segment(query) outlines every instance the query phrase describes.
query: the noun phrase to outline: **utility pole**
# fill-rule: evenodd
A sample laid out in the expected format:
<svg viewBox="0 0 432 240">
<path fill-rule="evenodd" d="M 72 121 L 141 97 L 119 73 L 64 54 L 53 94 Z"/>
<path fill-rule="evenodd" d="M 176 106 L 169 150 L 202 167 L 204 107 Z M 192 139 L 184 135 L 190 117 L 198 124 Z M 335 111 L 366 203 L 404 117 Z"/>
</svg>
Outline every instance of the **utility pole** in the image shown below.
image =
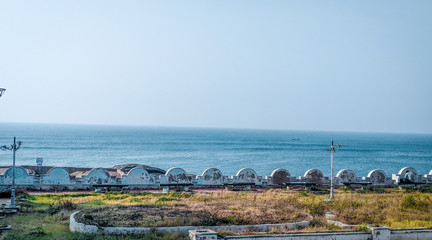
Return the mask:
<svg viewBox="0 0 432 240">
<path fill-rule="evenodd" d="M 10 208 L 19 208 L 19 207 L 15 205 L 15 188 L 16 168 L 15 166 L 16 152 L 21 146 L 22 145 L 22 141 L 20 141 L 16 142 L 16 137 L 14 137 L 14 141 L 13 145 L 10 146 L 12 147 L 7 147 L 6 145 L 2 146 L 0 146 L 0 149 L 4 151 L 8 150 L 12 150 L 13 152 L 13 158 L 12 177 L 12 182 L 11 197 Z M 7 89 L 1 88 L 0 89 L 0 97 L 3 95 L 6 90 Z"/>
<path fill-rule="evenodd" d="M 5 145 L 0 147 L 0 149 L 4 151 L 8 150 L 12 150 L 13 152 L 13 165 L 12 172 L 13 170 L 12 177 L 12 183 L 11 196 L 11 200 L 10 207 L 12 208 L 16 208 L 15 203 L 15 167 L 16 151 L 21 147 L 22 143 L 22 141 L 20 141 L 16 142 L 16 137 L 14 137 L 14 144 L 9 147 L 8 147 Z"/>
<path fill-rule="evenodd" d="M 334 161 L 334 152 L 335 152 L 341 149 L 342 144 L 337 144 L 338 147 L 336 149 L 335 147 L 332 139 L 331 144 L 331 145 L 329 149 L 326 149 L 326 150 L 331 152 L 331 182 L 330 197 L 330 201 L 333 201 L 334 199 L 334 176 L 333 178 L 334 173 L 334 169 L 333 165 Z"/>
</svg>

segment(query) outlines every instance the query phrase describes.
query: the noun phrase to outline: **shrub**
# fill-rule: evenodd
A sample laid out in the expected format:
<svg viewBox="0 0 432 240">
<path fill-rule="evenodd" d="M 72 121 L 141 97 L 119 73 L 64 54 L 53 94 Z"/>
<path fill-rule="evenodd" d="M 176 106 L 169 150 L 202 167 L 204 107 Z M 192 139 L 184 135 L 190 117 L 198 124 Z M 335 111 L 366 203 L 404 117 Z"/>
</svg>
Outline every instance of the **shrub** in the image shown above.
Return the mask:
<svg viewBox="0 0 432 240">
<path fill-rule="evenodd" d="M 224 224 L 234 224 L 234 225 L 238 224 L 242 224 L 244 222 L 241 218 L 234 216 L 228 216 L 220 218 L 220 221 Z"/>
<path fill-rule="evenodd" d="M 354 189 L 351 187 L 343 186 L 338 189 L 344 192 L 354 192 Z"/>
<path fill-rule="evenodd" d="M 419 188 L 419 191 L 423 193 L 432 193 L 432 187 L 423 187 Z"/>
<path fill-rule="evenodd" d="M 401 204 L 402 211 L 403 210 L 408 209 L 412 209 L 417 210 L 423 212 L 428 212 L 430 207 L 430 203 L 423 200 L 418 197 L 419 196 L 414 195 L 410 195 L 404 199 Z"/>
<path fill-rule="evenodd" d="M 47 234 L 42 227 L 37 227 L 35 228 L 30 230 L 30 232 L 26 235 L 33 237 L 41 237 L 45 235 L 47 235 Z"/>
<path fill-rule="evenodd" d="M 326 212 L 326 208 L 323 202 L 321 203 L 322 202 L 318 203 L 317 203 L 310 206 L 310 211 L 309 211 L 311 215 L 322 215 Z"/>
<path fill-rule="evenodd" d="M 47 212 L 51 215 L 53 215 L 61 211 L 61 210 L 65 210 L 69 211 L 73 210 L 77 208 L 76 204 L 69 200 L 64 200 L 62 201 L 58 202 L 60 203 L 52 204 L 48 205 L 48 209 Z"/>
<path fill-rule="evenodd" d="M 24 192 L 20 194 L 15 197 L 19 200 L 29 201 L 30 200 L 35 200 L 36 198 L 36 197 L 27 193 L 28 192 Z"/>
<path fill-rule="evenodd" d="M 368 228 L 364 225 L 358 225 L 355 229 L 355 231 L 362 232 L 369 232 L 370 231 L 369 228 Z"/>
</svg>

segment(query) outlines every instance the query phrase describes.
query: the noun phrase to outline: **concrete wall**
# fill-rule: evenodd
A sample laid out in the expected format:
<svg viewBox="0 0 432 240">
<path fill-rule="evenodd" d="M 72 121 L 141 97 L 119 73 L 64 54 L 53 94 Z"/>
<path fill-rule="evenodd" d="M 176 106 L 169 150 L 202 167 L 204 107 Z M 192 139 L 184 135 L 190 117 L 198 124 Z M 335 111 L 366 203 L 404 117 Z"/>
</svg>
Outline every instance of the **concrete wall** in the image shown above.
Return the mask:
<svg viewBox="0 0 432 240">
<path fill-rule="evenodd" d="M 279 168 L 273 171 L 270 176 L 272 178 L 266 178 L 271 180 L 269 184 L 272 185 L 284 185 L 291 182 L 293 180 L 289 171 L 285 169 Z"/>
<path fill-rule="evenodd" d="M 34 184 L 34 176 L 28 174 L 26 170 L 25 169 L 20 167 L 16 167 L 15 170 L 15 184 L 18 185 L 29 185 Z M 1 177 L 0 183 L 5 185 L 9 185 L 12 184 L 13 172 L 13 168 L 8 168 Z"/>
<path fill-rule="evenodd" d="M 392 174 L 392 180 L 396 182 L 397 183 L 420 183 L 424 181 L 425 181 L 426 183 L 427 179 L 423 179 L 422 176 L 418 175 L 417 171 L 414 168 L 410 167 L 404 167 L 396 174 Z"/>
<path fill-rule="evenodd" d="M 75 168 L 67 167 L 63 168 L 53 167 L 42 174 L 37 175 L 34 170 L 21 167 L 16 167 L 16 184 L 18 185 L 31 187 L 33 189 L 41 189 L 40 186 L 49 186 L 67 186 L 67 189 L 86 189 L 90 187 L 103 185 L 146 189 L 160 188 L 162 186 L 169 186 L 208 187 L 233 186 L 237 185 L 256 186 L 270 186 L 274 187 L 290 185 L 316 185 L 322 187 L 330 187 L 330 177 L 326 176 L 318 169 L 310 169 L 306 171 L 304 175 L 297 178 L 291 175 L 289 171 L 285 169 L 279 168 L 275 170 L 268 176 L 259 176 L 256 171 L 250 168 L 245 168 L 241 169 L 232 177 L 224 176 L 221 171 L 215 168 L 206 169 L 201 175 L 197 176 L 188 173 L 181 168 L 175 167 L 170 169 L 164 174 L 151 174 L 145 169 L 141 167 L 137 167 L 129 169 L 125 173 L 118 169 L 97 168 L 86 170 L 69 170 Z M 348 169 L 343 169 L 338 172 L 334 178 L 336 186 L 351 185 L 355 186 L 388 187 L 394 187 L 399 185 L 428 186 L 432 186 L 432 170 L 427 174 L 422 175 L 417 173 L 416 169 L 409 167 L 405 167 L 395 174 L 390 178 L 381 170 L 377 169 L 373 170 L 365 177 L 357 177 L 354 172 Z M 0 190 L 7 189 L 12 183 L 12 167 L 0 167 Z"/>
<path fill-rule="evenodd" d="M 351 232 L 339 233 L 334 232 L 332 233 L 322 233 L 300 234 L 274 235 L 263 235 L 241 236 L 237 236 L 223 237 L 227 240 L 229 239 L 236 240 L 234 239 L 243 240 L 371 240 L 372 238 L 370 233 L 355 232 Z"/>
<path fill-rule="evenodd" d="M 210 240 L 223 239 L 227 240 L 230 239 L 253 240 L 257 240 L 261 239 L 266 240 L 311 240 L 313 239 L 320 240 L 346 239 L 351 240 L 361 240 L 372 239 L 371 233 L 355 232 L 349 232 L 339 233 L 335 232 L 323 233 L 300 233 L 286 234 L 264 235 L 252 235 L 234 236 L 218 237 L 218 233 L 209 229 L 198 229 L 189 231 L 189 236 L 191 240 Z"/>
<path fill-rule="evenodd" d="M 168 170 L 165 175 L 161 176 L 158 182 L 162 185 L 183 185 L 192 184 L 193 180 L 194 179 L 185 172 L 182 168 L 177 167 L 173 167 Z"/>
<path fill-rule="evenodd" d="M 308 169 L 302 177 L 298 179 L 307 183 L 314 183 L 319 184 L 323 182 L 324 175 L 323 174 L 320 170 L 316 169 Z"/>
<path fill-rule="evenodd" d="M 93 169 L 82 177 L 82 184 L 95 185 L 107 185 L 116 184 L 116 179 L 112 178 L 108 171 L 102 168 L 96 168 L 94 169 Z"/>
<path fill-rule="evenodd" d="M 352 170 L 346 169 L 342 169 L 336 174 L 336 178 L 339 180 L 337 182 L 340 184 L 348 183 L 352 183 L 357 182 L 357 179 L 355 174 Z"/>
<path fill-rule="evenodd" d="M 215 168 L 208 168 L 203 172 L 201 176 L 197 176 L 197 182 L 196 180 L 197 185 L 209 185 L 213 186 L 216 185 L 216 186 L 225 184 L 224 183 L 224 177 L 221 171 Z"/>
<path fill-rule="evenodd" d="M 211 239 L 240 240 L 346 240 L 404 240 L 409 239 L 424 240 L 428 240 L 432 239 L 432 230 L 422 229 L 398 230 L 398 231 L 383 227 L 384 228 L 371 228 L 373 232 L 333 232 L 329 231 L 326 233 L 302 233 L 284 234 L 262 235 L 253 235 L 231 236 L 217 238 L 217 232 L 206 229 L 201 229 L 191 230 L 189 236 L 191 240 L 207 240 Z"/>
<path fill-rule="evenodd" d="M 385 173 L 381 170 L 377 169 L 370 171 L 367 176 L 368 177 L 363 177 L 363 181 L 368 182 L 369 182 L 374 186 L 389 186 L 393 185 L 391 178 L 387 177 Z"/>
<path fill-rule="evenodd" d="M 139 167 L 135 167 L 128 172 L 127 175 L 123 175 L 121 178 L 121 183 L 125 185 L 148 185 L 155 184 L 155 180 L 154 177 L 149 174 L 148 171 L 143 168 Z"/>
<path fill-rule="evenodd" d="M 253 169 L 249 168 L 242 168 L 244 169 L 240 169 L 235 176 L 232 176 L 233 182 L 235 184 L 243 184 L 260 185 L 262 177 L 258 176 L 256 172 Z"/>
<path fill-rule="evenodd" d="M 432 238 L 432 229 L 426 230 L 428 229 L 421 230 L 417 230 L 414 229 L 410 230 L 396 230 L 398 231 L 392 230 L 391 233 L 391 240 L 403 240 L 407 239 L 426 240 L 431 240 Z"/>
<path fill-rule="evenodd" d="M 70 174 L 66 169 L 62 168 L 53 168 L 49 170 L 46 175 L 42 177 L 41 183 L 43 184 L 47 184 L 68 185 L 72 183 L 70 178 Z"/>
</svg>

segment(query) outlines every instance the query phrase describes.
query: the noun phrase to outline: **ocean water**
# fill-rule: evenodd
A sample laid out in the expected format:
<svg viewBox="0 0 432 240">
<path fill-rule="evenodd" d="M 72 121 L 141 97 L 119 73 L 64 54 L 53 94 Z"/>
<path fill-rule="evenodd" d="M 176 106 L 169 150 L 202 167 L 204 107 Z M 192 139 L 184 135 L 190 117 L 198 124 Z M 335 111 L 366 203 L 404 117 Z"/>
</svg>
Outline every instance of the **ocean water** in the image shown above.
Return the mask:
<svg viewBox="0 0 432 240">
<path fill-rule="evenodd" d="M 110 167 L 118 164 L 137 163 L 158 167 L 166 170 L 172 167 L 180 167 L 189 173 L 200 174 L 207 168 L 215 167 L 221 170 L 224 175 L 234 175 L 241 168 L 250 167 L 260 175 L 267 176 L 276 168 L 285 168 L 294 176 L 303 175 L 308 169 L 315 168 L 320 169 L 327 177 L 330 173 L 330 152 L 326 151 L 332 139 L 336 142 L 344 145 L 335 155 L 335 172 L 347 168 L 353 170 L 357 176 L 366 176 L 368 172 L 374 169 L 382 169 L 388 176 L 406 166 L 414 167 L 421 174 L 427 174 L 432 168 L 432 135 L 365 133 L 302 131 L 226 129 L 147 127 L 98 126 L 82 125 L 18 124 L 0 123 L 0 145 L 11 145 L 15 136 L 24 143 L 17 153 L 16 165 L 35 165 L 35 157 L 44 157 L 44 165 L 59 166 Z M 0 151 L 0 165 L 12 165 L 12 153 L 9 151 Z"/>
</svg>

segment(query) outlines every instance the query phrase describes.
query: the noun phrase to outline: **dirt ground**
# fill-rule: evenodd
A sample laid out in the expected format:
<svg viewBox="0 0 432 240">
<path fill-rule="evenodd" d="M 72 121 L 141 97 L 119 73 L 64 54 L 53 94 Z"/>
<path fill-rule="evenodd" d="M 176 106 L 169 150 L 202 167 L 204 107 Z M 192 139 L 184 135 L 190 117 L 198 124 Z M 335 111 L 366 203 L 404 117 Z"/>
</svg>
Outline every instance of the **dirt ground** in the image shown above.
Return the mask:
<svg viewBox="0 0 432 240">
<path fill-rule="evenodd" d="M 176 209 L 169 207 L 145 206 L 135 206 L 129 207 L 120 206 L 116 207 L 112 207 L 108 208 L 87 210 L 80 213 L 75 217 L 81 222 L 99 226 L 106 226 L 139 227 L 143 226 L 150 227 L 169 225 L 169 223 L 176 223 L 180 225 L 184 225 L 187 223 L 194 225 L 200 225 L 204 224 L 206 214 L 203 212 L 196 212 L 185 209 Z M 196 219 L 195 223 L 191 222 L 190 219 Z"/>
</svg>

